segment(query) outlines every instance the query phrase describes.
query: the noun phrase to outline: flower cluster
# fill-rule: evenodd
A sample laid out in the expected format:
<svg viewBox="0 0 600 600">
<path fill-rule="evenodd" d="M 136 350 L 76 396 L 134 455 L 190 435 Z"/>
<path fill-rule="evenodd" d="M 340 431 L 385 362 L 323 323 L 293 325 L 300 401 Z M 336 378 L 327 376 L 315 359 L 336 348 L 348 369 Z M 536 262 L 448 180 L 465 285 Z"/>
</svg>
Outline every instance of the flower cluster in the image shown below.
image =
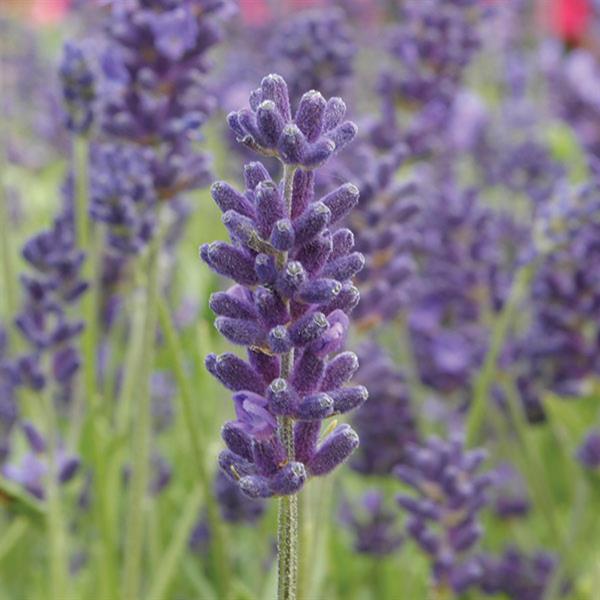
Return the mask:
<svg viewBox="0 0 600 600">
<path fill-rule="evenodd" d="M 341 508 L 341 519 L 350 529 L 354 537 L 354 549 L 359 553 L 379 557 L 395 553 L 403 545 L 404 537 L 397 529 L 398 520 L 396 514 L 385 507 L 383 495 L 375 490 L 370 490 L 362 496 L 360 506 L 357 510 L 345 502 Z"/>
<path fill-rule="evenodd" d="M 409 515 L 406 527 L 409 534 L 432 560 L 432 573 L 434 584 L 441 589 L 450 589 L 459 595 L 479 580 L 481 569 L 476 559 L 468 554 L 480 537 L 482 531 L 477 519 L 478 513 L 487 502 L 486 490 L 493 481 L 491 475 L 478 473 L 486 455 L 484 450 L 466 450 L 461 439 L 446 441 L 433 437 L 420 446 L 410 446 L 407 451 L 407 463 L 396 467 L 395 471 L 399 478 L 418 493 L 418 497 L 402 495 L 398 497 L 398 502 Z"/>
<path fill-rule="evenodd" d="M 51 380 L 67 393 L 72 379 L 80 365 L 80 355 L 73 340 L 83 332 L 83 322 L 70 319 L 68 307 L 78 301 L 89 285 L 81 279 L 81 270 L 86 255 L 76 246 L 73 211 L 66 207 L 55 220 L 51 228 L 33 236 L 23 247 L 22 256 L 33 269 L 33 275 L 22 275 L 21 281 L 25 296 L 22 309 L 16 318 L 16 325 L 31 347 L 31 352 L 17 359 L 14 365 L 15 376 L 20 384 L 40 391 Z"/>
<path fill-rule="evenodd" d="M 357 49 L 352 37 L 352 33 L 343 10 L 339 8 L 325 8 L 299 12 L 288 20 L 282 27 L 278 28 L 271 42 L 270 51 L 275 65 L 287 80 L 291 99 L 294 103 L 298 101 L 305 90 L 318 89 L 326 96 L 340 95 L 344 93 L 353 74 L 353 64 Z"/>
<path fill-rule="evenodd" d="M 447 119 L 467 66 L 480 45 L 477 25 L 482 15 L 478 0 L 413 0 L 403 4 L 398 25 L 392 29 L 389 42 L 389 53 L 392 65 L 380 75 L 379 90 L 382 101 L 382 119 L 373 132 L 373 138 L 379 147 L 389 148 L 403 138 L 413 152 L 423 152 L 436 136 L 439 140 L 440 128 Z M 409 128 L 402 133 L 399 128 L 397 110 L 398 105 L 413 109 L 414 117 Z"/>
<path fill-rule="evenodd" d="M 287 87 L 281 76 L 270 74 L 262 80 L 261 87 L 253 91 L 250 97 L 250 108 L 230 113 L 228 117 L 228 123 L 237 136 L 239 142 L 263 155 L 277 157 L 286 165 L 294 165 L 308 171 L 323 165 L 335 152 L 340 150 L 352 140 L 356 134 L 356 125 L 350 121 L 344 121 L 346 106 L 340 98 L 334 97 L 326 101 L 319 92 L 312 90 L 302 96 L 296 114 L 292 117 Z M 312 175 L 301 176 L 312 182 Z"/>
<path fill-rule="evenodd" d="M 8 356 L 8 336 L 4 327 L 0 323 L 0 463 L 3 462 L 9 451 L 9 434 L 13 427 L 18 417 L 18 410 L 15 395 L 15 383 Z"/>
<path fill-rule="evenodd" d="M 184 3 L 135 1 L 125 3 L 114 3 L 106 19 L 102 43 L 97 91 L 97 105 L 101 144 L 92 163 L 92 217 L 109 225 L 109 242 L 117 253 L 137 253 L 152 239 L 158 202 L 171 200 L 183 193 L 205 185 L 209 180 L 209 168 L 207 156 L 199 152 L 192 146 L 214 105 L 214 99 L 203 83 L 210 66 L 205 54 L 220 38 L 218 17 L 224 10 L 227 2 L 199 0 Z"/>
<path fill-rule="evenodd" d="M 47 442 L 42 435 L 31 423 L 24 421 L 21 426 L 30 450 L 17 463 L 9 462 L 2 467 L 2 475 L 7 479 L 16 483 L 32 495 L 41 500 L 45 499 L 46 481 L 50 471 Z M 54 475 L 60 484 L 65 484 L 73 478 L 79 469 L 80 461 L 77 457 L 67 452 L 60 446 L 55 455 L 56 462 L 55 467 L 56 471 Z"/>
<path fill-rule="evenodd" d="M 228 447 L 220 456 L 221 469 L 251 497 L 296 494 L 308 476 L 325 475 L 346 459 L 358 445 L 358 436 L 347 424 L 340 425 L 319 442 L 322 421 L 355 408 L 364 402 L 368 394 L 363 386 L 346 386 L 359 365 L 355 353 L 342 352 L 349 323 L 348 314 L 356 305 L 360 296 L 351 279 L 365 266 L 362 254 L 353 251 L 354 237 L 348 229 L 331 227 L 344 219 L 359 200 L 356 186 L 345 184 L 317 200 L 313 188 L 314 174 L 306 167 L 319 165 L 337 148 L 333 138 L 345 145 L 352 137 L 356 126 L 342 123 L 346 107 L 338 97 L 327 101 L 316 91 L 305 93 L 292 120 L 286 82 L 279 75 L 268 75 L 250 98 L 254 109 L 231 114 L 228 121 L 241 138 L 262 151 L 277 155 L 285 165 L 283 182 L 278 186 L 261 163 L 249 163 L 245 168 L 246 191 L 241 193 L 222 181 L 212 185 L 213 198 L 221 210 L 233 244 L 215 242 L 200 249 L 201 258 L 215 271 L 237 282 L 230 290 L 212 295 L 209 306 L 218 316 L 214 325 L 232 343 L 247 347 L 249 363 L 231 353 L 207 356 L 206 368 L 232 392 L 237 420 L 226 423 L 221 434 Z M 315 148 L 321 157 L 314 162 Z M 293 433 L 284 429 L 293 423 Z M 344 136 L 335 135 L 343 129 Z"/>
<path fill-rule="evenodd" d="M 541 265 L 533 281 L 530 302 L 532 313 L 532 322 L 519 344 L 519 359 L 518 384 L 524 399 L 531 404 L 539 404 L 542 392 L 548 390 L 565 395 L 578 396 L 586 379 L 600 373 L 599 350 L 600 340 L 597 315 L 600 304 L 600 253 L 597 242 L 600 231 L 600 177 L 573 193 L 565 193 L 540 216 L 543 226 L 538 233 L 538 244 L 543 252 Z"/>
<path fill-rule="evenodd" d="M 345 154 L 331 174 L 332 179 L 346 180 L 353 175 L 360 194 L 360 202 L 348 222 L 356 237 L 356 249 L 364 254 L 366 261 L 365 267 L 356 278 L 361 290 L 361 302 L 353 314 L 353 319 L 361 329 L 368 329 L 381 323 L 393 320 L 407 303 L 413 273 L 415 269 L 411 254 L 417 245 L 416 231 L 412 225 L 419 208 L 417 198 L 417 186 L 411 181 L 397 181 L 395 175 L 402 165 L 407 153 L 406 148 L 400 146 L 385 155 L 378 153 L 367 143 L 355 144 L 356 150 Z"/>
<path fill-rule="evenodd" d="M 487 346 L 488 332 L 485 316 L 487 311 L 495 313 L 502 307 L 516 265 L 520 259 L 514 252 L 522 238 L 521 230 L 511 217 L 494 211 L 485 206 L 475 190 L 463 190 L 448 181 L 436 189 L 425 191 L 417 227 L 420 233 L 418 250 L 416 255 L 419 265 L 408 310 L 410 336 L 421 379 L 427 386 L 444 393 L 460 390 L 469 391 L 473 375 L 480 366 Z"/>
<path fill-rule="evenodd" d="M 94 112 L 93 104 L 96 96 L 96 79 L 91 69 L 89 61 L 81 47 L 71 42 L 65 45 L 59 70 L 66 113 L 66 126 L 70 131 L 80 134 L 84 134 L 88 132 L 93 122 Z"/>
<path fill-rule="evenodd" d="M 532 555 L 528 555 L 516 548 L 508 547 L 500 557 L 489 555 L 483 555 L 478 558 L 482 573 L 480 587 L 484 594 L 496 597 L 497 593 L 515 600 L 542 600 L 544 596 L 556 566 L 556 560 L 546 552 L 538 552 Z"/>
<path fill-rule="evenodd" d="M 419 434 L 407 386 L 401 373 L 381 347 L 374 343 L 367 343 L 359 349 L 360 368 L 355 379 L 369 390 L 370 401 L 360 408 L 354 415 L 353 422 L 361 441 L 361 445 L 351 464 L 352 468 L 365 475 L 389 475 L 394 467 L 405 460 L 407 446 L 418 442 Z"/>
</svg>

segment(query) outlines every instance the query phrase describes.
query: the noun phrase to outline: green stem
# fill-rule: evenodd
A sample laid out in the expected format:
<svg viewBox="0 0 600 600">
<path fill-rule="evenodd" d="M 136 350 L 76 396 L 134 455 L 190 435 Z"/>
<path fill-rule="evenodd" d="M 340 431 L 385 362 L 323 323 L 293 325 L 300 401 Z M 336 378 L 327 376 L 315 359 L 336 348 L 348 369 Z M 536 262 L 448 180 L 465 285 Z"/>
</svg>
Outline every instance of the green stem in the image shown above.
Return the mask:
<svg viewBox="0 0 600 600">
<path fill-rule="evenodd" d="M 190 532 L 194 524 L 201 506 L 203 498 L 204 485 L 200 482 L 194 489 L 182 509 L 181 515 L 176 525 L 171 542 L 159 562 L 160 566 L 151 586 L 148 596 L 149 600 L 161 600 L 165 598 L 170 584 L 180 565 L 182 557 L 185 551 Z M 213 495 L 209 493 L 207 497 Z"/>
<path fill-rule="evenodd" d="M 519 307 L 529 287 L 537 266 L 537 262 L 531 261 L 519 269 L 514 278 L 508 297 L 502 310 L 496 318 L 492 328 L 490 344 L 482 367 L 474 383 L 473 398 L 466 425 L 467 444 L 473 444 L 480 433 L 484 421 L 490 390 L 496 378 L 497 366 L 498 359 L 509 331 L 513 323 Z"/>
<path fill-rule="evenodd" d="M 295 494 L 281 497 L 279 503 L 278 530 L 278 600 L 295 600 L 297 592 L 298 548 L 298 498 Z M 279 417 L 278 421 L 280 439 L 287 453 L 288 461 L 293 461 L 295 457 L 293 427 L 293 420 L 288 417 Z M 284 165 L 284 192 L 288 215 L 291 214 L 291 207 L 293 187 L 293 181 L 296 168 L 288 165 Z M 294 353 L 293 349 L 281 357 L 281 378 L 288 379 L 292 371 L 294 360 Z M 282 259 L 288 260 L 285 254 Z"/>
<path fill-rule="evenodd" d="M 150 248 L 148 259 L 148 268 L 147 289 L 144 320 L 144 340 L 141 356 L 141 364 L 137 365 L 139 393 L 139 402 L 136 408 L 136 417 L 133 422 L 134 427 L 133 436 L 134 452 L 128 515 L 127 521 L 123 591 L 123 600 L 137 600 L 140 596 L 141 576 L 143 557 L 144 527 L 144 504 L 148 487 L 150 466 L 151 419 L 150 382 L 154 357 L 158 296 L 158 266 L 160 250 L 160 245 L 156 239 Z"/>
<path fill-rule="evenodd" d="M 161 296 L 158 303 L 160 325 L 173 361 L 174 372 L 177 383 L 182 404 L 182 411 L 189 438 L 195 468 L 202 486 L 204 490 L 211 490 L 212 484 L 209 470 L 206 465 L 207 450 L 205 440 L 195 419 L 193 403 L 193 394 L 184 365 L 184 354 L 165 299 Z M 225 545 L 225 534 L 214 494 L 206 493 L 206 508 L 212 536 L 212 551 L 220 598 L 228 598 L 230 594 L 231 582 L 231 569 L 228 563 L 229 558 Z"/>
<path fill-rule="evenodd" d="M 57 460 L 58 444 L 58 421 L 51 386 L 48 386 L 43 394 L 47 428 L 46 433 L 48 446 L 49 464 L 48 475 L 46 479 L 47 501 L 48 510 L 47 519 L 47 529 L 50 554 L 49 566 L 50 570 L 50 586 L 53 598 L 68 598 L 68 556 L 67 531 L 64 520 L 60 486 L 58 480 L 58 464 Z"/>
<path fill-rule="evenodd" d="M 18 516 L 12 520 L 9 526 L 3 533 L 0 543 L 0 564 L 7 557 L 26 532 L 29 526 L 29 522 L 28 519 L 22 516 Z"/>
</svg>

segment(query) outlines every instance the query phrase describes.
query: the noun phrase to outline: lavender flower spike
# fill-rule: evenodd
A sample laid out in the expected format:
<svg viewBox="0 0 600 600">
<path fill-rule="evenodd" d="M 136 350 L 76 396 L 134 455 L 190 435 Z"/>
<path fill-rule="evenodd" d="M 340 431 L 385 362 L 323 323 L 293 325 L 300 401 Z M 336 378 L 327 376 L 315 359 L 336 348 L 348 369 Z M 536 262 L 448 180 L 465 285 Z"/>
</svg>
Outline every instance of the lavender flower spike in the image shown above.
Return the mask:
<svg viewBox="0 0 600 600">
<path fill-rule="evenodd" d="M 399 504 L 408 513 L 407 532 L 431 559 L 433 582 L 439 590 L 451 590 L 460 595 L 469 587 L 478 583 L 482 574 L 479 562 L 467 554 L 475 545 L 482 533 L 476 515 L 487 502 L 486 490 L 492 482 L 491 475 L 477 473 L 486 456 L 484 451 L 478 450 L 466 451 L 462 439 L 446 441 L 432 437 L 423 446 L 413 445 L 408 447 L 406 464 L 396 467 L 396 474 L 403 482 L 417 491 L 418 497 L 402 495 L 398 497 Z"/>
<path fill-rule="evenodd" d="M 339 244 L 330 227 L 348 213 L 358 201 L 358 189 L 348 185 L 320 200 L 314 197 L 314 171 L 355 136 L 356 125 L 343 121 L 345 106 L 338 97 L 327 101 L 315 90 L 303 94 L 293 120 L 286 83 L 279 75 L 268 75 L 250 98 L 251 107 L 229 115 L 229 123 L 241 142 L 260 153 L 278 158 L 284 165 L 282 182 L 274 183 L 266 169 L 257 162 L 245 166 L 246 191 L 241 194 L 222 181 L 212 186 L 212 196 L 221 210 L 232 243 L 217 242 L 201 247 L 199 256 L 216 272 L 234 279 L 236 286 L 211 298 L 211 308 L 217 313 L 216 329 L 232 343 L 246 347 L 248 363 L 232 354 L 207 357 L 207 369 L 233 392 L 237 419 L 224 425 L 223 438 L 228 448 L 218 458 L 222 470 L 246 495 L 255 499 L 281 495 L 278 538 L 279 560 L 279 598 L 296 598 L 297 494 L 309 476 L 323 476 L 345 461 L 358 445 L 358 436 L 348 424 L 339 425 L 324 440 L 319 440 L 322 421 L 334 415 L 351 410 L 366 400 L 366 389 L 347 386 L 359 365 L 355 354 L 343 350 L 351 312 L 359 298 L 352 280 L 365 264 L 363 255 L 353 251 L 352 236 L 344 236 L 351 243 Z"/>
<path fill-rule="evenodd" d="M 236 286 L 212 296 L 210 304 L 217 316 L 215 326 L 231 343 L 247 347 L 248 363 L 232 355 L 208 356 L 206 368 L 233 392 L 237 420 L 225 424 L 222 436 L 229 449 L 220 461 L 226 475 L 252 498 L 295 494 L 310 475 L 324 475 L 346 459 L 358 445 L 358 435 L 347 425 L 341 425 L 319 444 L 319 432 L 322 420 L 357 407 L 367 399 L 366 388 L 346 386 L 359 364 L 352 352 L 341 352 L 349 324 L 348 315 L 358 300 L 357 294 L 348 294 L 354 276 L 365 264 L 362 255 L 352 251 L 352 243 L 336 249 L 330 225 L 347 214 L 358 201 L 357 189 L 348 184 L 318 201 L 314 195 L 311 157 L 318 148 L 332 148 L 319 159 L 322 163 L 335 149 L 331 132 L 342 126 L 343 104 L 338 98 L 326 102 L 318 92 L 305 93 L 292 122 L 286 83 L 279 75 L 268 75 L 250 99 L 255 111 L 240 111 L 230 116 L 230 123 L 246 144 L 251 137 L 258 150 L 277 156 L 287 166 L 283 183 L 276 184 L 262 165 L 253 162 L 245 167 L 246 192 L 240 193 L 222 181 L 212 186 L 212 197 L 224 213 L 223 220 L 230 233 L 231 243 L 217 242 L 201 247 L 200 256 L 215 272 L 235 279 Z M 282 421 L 294 426 L 286 440 L 282 430 Z M 348 122 L 343 127 L 354 132 L 355 126 Z"/>
</svg>

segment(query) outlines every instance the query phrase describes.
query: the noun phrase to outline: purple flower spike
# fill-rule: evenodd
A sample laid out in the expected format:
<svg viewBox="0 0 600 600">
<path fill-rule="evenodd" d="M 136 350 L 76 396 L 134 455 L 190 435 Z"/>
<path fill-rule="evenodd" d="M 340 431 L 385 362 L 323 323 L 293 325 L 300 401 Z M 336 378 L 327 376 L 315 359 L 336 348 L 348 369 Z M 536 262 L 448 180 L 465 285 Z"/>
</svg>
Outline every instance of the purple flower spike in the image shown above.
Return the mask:
<svg viewBox="0 0 600 600">
<path fill-rule="evenodd" d="M 212 295 L 209 304 L 216 314 L 215 327 L 230 342 L 247 347 L 249 363 L 229 353 L 207 356 L 206 369 L 232 391 L 237 420 L 226 424 L 221 433 L 228 450 L 220 454 L 220 468 L 248 496 L 256 498 L 298 493 L 309 475 L 325 475 L 347 459 L 358 445 L 358 435 L 347 425 L 339 426 L 319 447 L 318 440 L 322 422 L 334 414 L 346 413 L 364 403 L 368 395 L 365 387 L 348 385 L 359 364 L 355 354 L 343 351 L 349 325 L 348 315 L 360 300 L 352 280 L 365 264 L 361 253 L 353 252 L 354 238 L 349 229 L 330 230 L 331 221 L 345 218 L 358 199 L 358 189 L 348 183 L 320 200 L 315 194 L 313 168 L 349 141 L 355 132 L 355 125 L 343 121 L 345 106 L 340 99 L 325 100 L 318 92 L 310 91 L 302 97 L 293 120 L 285 81 L 275 74 L 264 78 L 259 89 L 251 94 L 250 108 L 229 114 L 228 121 L 242 143 L 262 154 L 279 158 L 285 165 L 283 182 L 275 183 L 261 163 L 246 164 L 244 178 L 247 189 L 242 193 L 221 182 L 212 186 L 212 196 L 222 211 L 231 241 L 206 244 L 200 250 L 201 259 L 217 273 L 232 278 L 238 285 Z M 294 447 L 288 442 L 293 434 Z"/>
<path fill-rule="evenodd" d="M 422 445 L 409 445 L 406 449 L 406 464 L 398 467 L 395 472 L 401 480 L 417 492 L 418 497 L 401 495 L 398 499 L 400 506 L 408 513 L 407 532 L 432 559 L 432 575 L 435 586 L 449 587 L 459 594 L 479 581 L 480 570 L 469 553 L 476 544 L 481 534 L 481 528 L 477 520 L 477 515 L 487 502 L 486 491 L 492 481 L 491 475 L 477 473 L 486 454 L 478 450 L 466 451 L 462 439 L 446 441 L 433 437 Z"/>
</svg>

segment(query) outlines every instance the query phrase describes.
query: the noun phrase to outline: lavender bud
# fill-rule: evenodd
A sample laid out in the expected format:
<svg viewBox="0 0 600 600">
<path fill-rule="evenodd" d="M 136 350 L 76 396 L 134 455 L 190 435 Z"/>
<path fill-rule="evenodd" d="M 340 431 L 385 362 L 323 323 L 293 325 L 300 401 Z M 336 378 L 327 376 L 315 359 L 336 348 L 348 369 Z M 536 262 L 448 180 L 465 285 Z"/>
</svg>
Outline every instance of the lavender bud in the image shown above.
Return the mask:
<svg viewBox="0 0 600 600">
<path fill-rule="evenodd" d="M 223 440 L 231 452 L 242 457 L 248 461 L 252 460 L 252 455 L 251 438 L 238 423 L 231 421 L 227 421 L 222 428 L 221 435 Z"/>
<path fill-rule="evenodd" d="M 257 317 L 257 312 L 255 308 L 249 301 L 238 298 L 227 292 L 217 292 L 212 294 L 209 299 L 209 306 L 214 313 L 218 315 L 235 319 L 253 319 Z"/>
<path fill-rule="evenodd" d="M 287 495 L 296 494 L 302 487 L 307 477 L 305 466 L 299 462 L 290 462 L 277 472 L 275 476 L 271 478 L 270 486 L 275 495 Z"/>
<path fill-rule="evenodd" d="M 328 323 L 324 314 L 319 312 L 314 313 L 309 313 L 295 322 L 291 327 L 289 331 L 290 338 L 293 344 L 297 347 L 306 345 L 315 340 L 328 328 Z"/>
<path fill-rule="evenodd" d="M 306 271 L 311 275 L 318 273 L 328 261 L 330 257 L 332 249 L 332 237 L 329 230 L 325 230 L 313 240 L 301 247 L 295 256 L 296 260 L 302 263 Z"/>
<path fill-rule="evenodd" d="M 255 321 L 225 317 L 218 317 L 215 321 L 215 327 L 226 339 L 235 344 L 246 346 L 260 345 L 264 337 L 265 333 L 259 324 Z"/>
<path fill-rule="evenodd" d="M 261 162 L 252 162 L 244 165 L 244 179 L 247 190 L 255 190 L 261 182 L 270 182 L 271 178 L 267 170 Z"/>
<path fill-rule="evenodd" d="M 308 149 L 308 145 L 305 137 L 299 128 L 294 124 L 290 124 L 285 126 L 279 141 L 278 149 L 284 162 L 291 164 L 301 164 Z"/>
<path fill-rule="evenodd" d="M 323 231 L 323 230 L 329 223 L 331 216 L 330 210 L 321 202 L 316 202 L 311 204 L 305 212 L 294 223 L 295 241 L 298 246 L 304 245 L 312 240 Z"/>
<path fill-rule="evenodd" d="M 270 285 L 275 283 L 278 274 L 274 257 L 263 253 L 256 255 L 254 263 L 254 268 L 256 275 L 261 284 Z"/>
<path fill-rule="evenodd" d="M 255 499 L 260 498 L 268 498 L 274 495 L 271 489 L 269 481 L 266 477 L 255 475 L 249 475 L 241 478 L 238 482 L 240 489 L 247 497 Z"/>
<path fill-rule="evenodd" d="M 270 350 L 277 354 L 283 354 L 290 351 L 294 345 L 287 328 L 282 325 L 278 325 L 271 330 L 268 335 L 268 341 Z"/>
<path fill-rule="evenodd" d="M 259 237 L 253 220 L 238 213 L 232 210 L 228 210 L 222 217 L 222 221 L 229 233 L 232 239 L 237 241 L 243 245 L 249 247 L 251 247 L 253 241 Z"/>
<path fill-rule="evenodd" d="M 247 217 L 252 217 L 254 212 L 251 204 L 246 198 L 226 182 L 218 181 L 211 186 L 211 196 L 223 213 L 232 210 Z"/>
<path fill-rule="evenodd" d="M 307 278 L 307 275 L 301 263 L 297 261 L 290 261 L 287 265 L 284 271 L 281 272 L 276 283 L 276 290 L 285 298 L 291 298 L 297 291 Z"/>
<path fill-rule="evenodd" d="M 262 97 L 266 100 L 272 100 L 285 121 L 289 121 L 291 118 L 290 104 L 287 85 L 283 78 L 276 74 L 270 74 L 263 78 L 261 82 Z"/>
<path fill-rule="evenodd" d="M 320 93 L 313 90 L 304 94 L 301 99 L 295 116 L 295 120 L 299 128 L 304 134 L 309 142 L 313 142 L 317 139 L 321 132 L 323 124 L 323 118 L 326 105 L 326 101 Z"/>
<path fill-rule="evenodd" d="M 329 391 L 328 394 L 332 397 L 334 404 L 333 408 L 335 414 L 342 414 L 359 407 L 368 399 L 368 390 L 363 386 L 356 386 L 354 387 L 345 387 L 335 390 Z"/>
<path fill-rule="evenodd" d="M 338 259 L 334 262 L 327 265 L 323 271 L 323 275 L 331 277 L 338 280 L 343 281 L 350 279 L 364 268 L 365 264 L 365 258 L 360 252 L 354 252 L 346 256 Z"/>
<path fill-rule="evenodd" d="M 250 256 L 243 250 L 230 245 L 224 242 L 212 242 L 214 243 L 202 245 L 200 254 L 204 261 L 219 274 L 226 276 L 243 285 L 255 285 L 258 281 L 254 268 L 254 262 Z"/>
<path fill-rule="evenodd" d="M 282 252 L 288 252 L 294 245 L 295 239 L 293 225 L 289 219 L 281 219 L 276 222 L 273 228 L 270 240 L 271 243 L 274 248 Z"/>
<path fill-rule="evenodd" d="M 342 289 L 342 284 L 338 281 L 334 279 L 313 279 L 306 282 L 301 286 L 296 295 L 297 299 L 308 304 L 324 304 L 332 302 Z"/>
<path fill-rule="evenodd" d="M 347 216 L 358 203 L 359 195 L 359 189 L 351 183 L 347 183 L 326 195 L 320 200 L 331 210 L 331 224 L 335 223 Z"/>
<path fill-rule="evenodd" d="M 285 217 L 285 206 L 284 201 L 280 192 L 276 185 L 270 181 L 264 181 L 257 185 L 255 192 L 256 196 L 256 220 L 258 231 L 263 239 L 268 239 L 276 221 Z"/>
<path fill-rule="evenodd" d="M 299 169 L 295 172 L 293 182 L 291 216 L 292 220 L 296 220 L 299 216 L 303 214 L 307 208 L 313 195 L 314 179 L 314 173 L 310 171 L 306 171 Z"/>
<path fill-rule="evenodd" d="M 309 421 L 325 419 L 333 414 L 334 406 L 334 400 L 327 394 L 321 393 L 320 393 L 304 397 L 298 406 L 295 415 L 296 419 Z"/>
<path fill-rule="evenodd" d="M 352 352 L 343 352 L 337 356 L 326 365 L 323 378 L 321 385 L 321 390 L 328 391 L 337 389 L 350 380 L 358 368 L 359 364 L 356 354 Z"/>
<path fill-rule="evenodd" d="M 333 97 L 328 100 L 323 117 L 323 130 L 327 132 L 335 128 L 342 122 L 346 112 L 346 105 L 342 99 L 338 97 Z"/>
<path fill-rule="evenodd" d="M 254 298 L 257 309 L 264 322 L 270 327 L 287 323 L 290 318 L 289 312 L 280 296 L 267 288 L 260 287 L 255 290 Z"/>
<path fill-rule="evenodd" d="M 317 476 L 324 475 L 330 472 L 346 460 L 359 445 L 358 435 L 348 424 L 342 424 L 337 427 L 324 441 L 319 447 L 307 466 L 310 474 Z"/>
<path fill-rule="evenodd" d="M 267 391 L 267 398 L 269 402 L 269 409 L 273 414 L 283 416 L 291 416 L 295 413 L 299 400 L 298 396 L 294 390 L 289 386 L 285 379 L 279 378 L 272 381 Z"/>
<path fill-rule="evenodd" d="M 209 354 L 206 359 L 206 364 L 208 371 L 217 378 L 229 389 L 233 391 L 249 390 L 259 394 L 264 393 L 266 386 L 259 374 L 249 365 L 240 358 L 231 353 L 225 353 L 218 356 L 214 354 Z"/>
<path fill-rule="evenodd" d="M 301 393 L 309 393 L 316 390 L 322 378 L 324 370 L 324 363 L 321 359 L 311 352 L 305 349 L 301 356 L 295 363 L 291 381 L 294 388 Z"/>
<path fill-rule="evenodd" d="M 281 116 L 277 111 L 275 103 L 270 100 L 265 100 L 257 107 L 256 115 L 257 125 L 265 146 L 271 148 L 276 146 L 285 125 Z"/>
</svg>

